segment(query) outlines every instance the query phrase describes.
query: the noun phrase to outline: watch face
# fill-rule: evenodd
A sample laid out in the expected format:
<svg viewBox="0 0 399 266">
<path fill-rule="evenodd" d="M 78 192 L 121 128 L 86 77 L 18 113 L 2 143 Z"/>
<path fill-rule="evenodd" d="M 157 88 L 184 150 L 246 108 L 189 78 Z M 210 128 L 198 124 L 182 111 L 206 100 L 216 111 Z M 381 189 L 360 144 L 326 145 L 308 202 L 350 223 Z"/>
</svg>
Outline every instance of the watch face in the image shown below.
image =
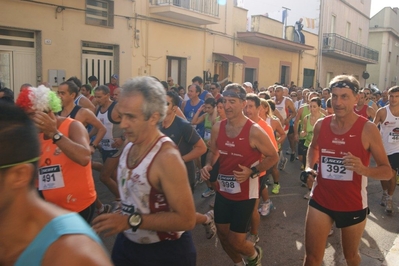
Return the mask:
<svg viewBox="0 0 399 266">
<path fill-rule="evenodd" d="M 61 136 L 59 134 L 55 134 L 54 137 L 55 141 L 56 140 L 60 139 Z"/>
<path fill-rule="evenodd" d="M 132 226 L 136 226 L 140 224 L 141 220 L 141 216 L 136 214 L 137 215 L 132 215 L 129 219 L 129 224 Z"/>
</svg>

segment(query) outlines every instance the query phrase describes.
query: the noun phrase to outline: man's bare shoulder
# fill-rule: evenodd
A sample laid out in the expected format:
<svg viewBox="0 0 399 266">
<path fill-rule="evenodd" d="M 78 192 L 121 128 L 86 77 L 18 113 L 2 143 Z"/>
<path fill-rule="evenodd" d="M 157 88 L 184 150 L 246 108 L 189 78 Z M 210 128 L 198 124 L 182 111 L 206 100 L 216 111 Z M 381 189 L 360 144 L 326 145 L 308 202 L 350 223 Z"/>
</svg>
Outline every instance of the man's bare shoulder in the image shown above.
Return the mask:
<svg viewBox="0 0 399 266">
<path fill-rule="evenodd" d="M 103 265 L 105 266 L 112 265 L 108 255 L 105 252 L 102 246 L 89 237 L 85 235 L 79 235 L 76 234 L 72 235 L 66 235 L 62 236 L 50 246 L 44 256 L 42 263 L 43 266 L 52 265 L 80 265 L 84 266 L 89 265 Z"/>
</svg>

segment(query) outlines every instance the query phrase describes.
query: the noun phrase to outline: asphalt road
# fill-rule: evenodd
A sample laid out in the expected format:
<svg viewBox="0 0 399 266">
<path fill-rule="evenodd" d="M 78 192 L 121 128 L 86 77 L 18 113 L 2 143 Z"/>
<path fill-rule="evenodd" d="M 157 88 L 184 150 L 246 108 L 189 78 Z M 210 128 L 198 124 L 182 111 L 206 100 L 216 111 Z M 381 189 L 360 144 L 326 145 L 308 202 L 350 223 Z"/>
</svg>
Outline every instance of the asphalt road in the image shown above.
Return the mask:
<svg viewBox="0 0 399 266">
<path fill-rule="evenodd" d="M 259 233 L 260 240 L 258 245 L 262 247 L 264 255 L 262 261 L 262 265 L 276 265 L 291 266 L 302 265 L 304 253 L 304 225 L 308 200 L 303 199 L 303 195 L 307 192 L 306 188 L 302 187 L 299 178 L 300 161 L 288 162 L 285 170 L 281 171 L 280 180 L 281 187 L 279 195 L 273 195 L 269 186 L 269 192 L 274 208 L 269 216 L 261 218 Z M 367 219 L 367 224 L 361 241 L 360 250 L 362 258 L 362 265 L 399 265 L 399 260 L 385 259 L 391 249 L 399 231 L 398 219 L 399 215 L 398 203 L 399 199 L 398 192 L 394 196 L 394 213 L 390 215 L 386 214 L 383 207 L 379 206 L 382 190 L 379 182 L 369 178 L 368 193 L 369 205 L 371 212 Z M 197 266 L 222 265 L 234 265 L 224 252 L 216 236 L 210 240 L 206 239 L 203 225 L 197 225 L 192 232 L 194 241 L 197 251 Z M 340 230 L 334 227 L 334 233 L 327 241 L 323 265 L 346 265 L 340 244 Z M 196 208 L 198 212 L 204 213 L 210 210 L 209 204 L 214 200 L 214 196 L 207 198 L 201 198 L 201 194 L 207 186 L 203 183 L 196 187 L 194 197 Z M 112 195 L 98 179 L 98 173 L 95 173 L 96 186 L 99 197 L 105 204 L 113 201 Z M 106 238 L 102 237 L 105 245 L 111 253 L 115 237 Z"/>
</svg>

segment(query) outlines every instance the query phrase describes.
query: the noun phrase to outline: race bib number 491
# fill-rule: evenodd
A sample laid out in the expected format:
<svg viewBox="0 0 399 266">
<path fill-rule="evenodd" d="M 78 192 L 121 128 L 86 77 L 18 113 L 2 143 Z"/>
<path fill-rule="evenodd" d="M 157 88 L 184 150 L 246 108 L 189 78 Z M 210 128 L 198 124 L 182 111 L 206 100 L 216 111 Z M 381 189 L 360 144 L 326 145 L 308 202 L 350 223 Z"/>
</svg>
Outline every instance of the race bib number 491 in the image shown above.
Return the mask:
<svg viewBox="0 0 399 266">
<path fill-rule="evenodd" d="M 39 190 L 44 190 L 55 189 L 59 188 L 64 187 L 64 182 L 62 173 L 60 165 L 50 165 L 52 166 L 42 167 L 39 170 Z"/>
<path fill-rule="evenodd" d="M 321 159 L 321 168 L 322 178 L 340 181 L 352 181 L 353 179 L 353 171 L 349 170 L 347 170 L 345 166 L 343 164 L 343 159 L 341 158 L 332 157 L 326 156 L 322 156 Z"/>
</svg>

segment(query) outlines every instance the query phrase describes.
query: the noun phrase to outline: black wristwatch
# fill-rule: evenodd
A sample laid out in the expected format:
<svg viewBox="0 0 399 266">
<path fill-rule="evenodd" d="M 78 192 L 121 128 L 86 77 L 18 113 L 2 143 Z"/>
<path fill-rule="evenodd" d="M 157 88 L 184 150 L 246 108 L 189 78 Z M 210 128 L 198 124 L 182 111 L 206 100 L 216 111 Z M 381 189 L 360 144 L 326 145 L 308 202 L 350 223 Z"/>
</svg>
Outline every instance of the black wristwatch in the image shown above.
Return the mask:
<svg viewBox="0 0 399 266">
<path fill-rule="evenodd" d="M 57 133 L 53 135 L 52 140 L 53 140 L 53 144 L 54 144 L 58 141 L 63 137 L 63 134 L 59 132 L 57 132 Z"/>
<path fill-rule="evenodd" d="M 136 232 L 140 225 L 141 225 L 142 221 L 142 217 L 140 213 L 132 213 L 128 218 L 128 223 L 130 227 L 131 227 L 133 232 Z"/>
<path fill-rule="evenodd" d="M 260 171 L 255 167 L 253 167 L 251 168 L 252 172 L 250 176 L 252 178 L 258 178 L 259 176 Z"/>
<path fill-rule="evenodd" d="M 90 147 L 91 146 L 95 149 L 97 149 L 97 146 L 92 143 L 90 143 Z"/>
</svg>

